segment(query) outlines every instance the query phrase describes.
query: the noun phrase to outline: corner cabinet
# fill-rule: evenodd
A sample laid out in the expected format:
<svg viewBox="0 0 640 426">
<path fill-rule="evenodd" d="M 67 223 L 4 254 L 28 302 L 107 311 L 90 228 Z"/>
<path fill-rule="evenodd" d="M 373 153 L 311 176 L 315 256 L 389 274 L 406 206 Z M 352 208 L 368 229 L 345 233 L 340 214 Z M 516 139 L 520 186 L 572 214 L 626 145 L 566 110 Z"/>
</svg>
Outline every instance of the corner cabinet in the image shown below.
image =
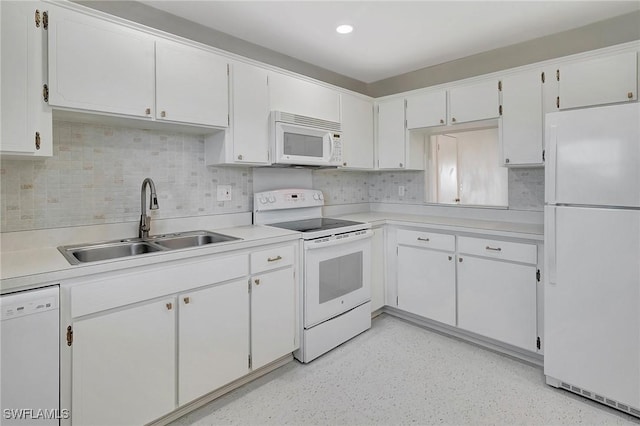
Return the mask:
<svg viewBox="0 0 640 426">
<path fill-rule="evenodd" d="M 0 154 L 26 158 L 50 157 L 52 153 L 52 111 L 43 98 L 43 89 L 47 82 L 46 42 L 47 36 L 43 21 L 50 5 L 38 2 L 2 1 L 0 5 L 1 24 L 0 29 L 1 56 L 0 89 Z"/>
<path fill-rule="evenodd" d="M 350 94 L 342 94 L 342 148 L 343 160 L 342 167 L 352 169 L 373 169 L 374 165 L 374 135 L 373 102 Z"/>
<path fill-rule="evenodd" d="M 420 170 L 424 170 L 424 138 L 415 139 L 409 136 L 406 131 L 405 110 L 406 104 L 404 98 L 397 98 L 383 101 L 377 103 L 377 169 L 397 169 Z"/>
</svg>

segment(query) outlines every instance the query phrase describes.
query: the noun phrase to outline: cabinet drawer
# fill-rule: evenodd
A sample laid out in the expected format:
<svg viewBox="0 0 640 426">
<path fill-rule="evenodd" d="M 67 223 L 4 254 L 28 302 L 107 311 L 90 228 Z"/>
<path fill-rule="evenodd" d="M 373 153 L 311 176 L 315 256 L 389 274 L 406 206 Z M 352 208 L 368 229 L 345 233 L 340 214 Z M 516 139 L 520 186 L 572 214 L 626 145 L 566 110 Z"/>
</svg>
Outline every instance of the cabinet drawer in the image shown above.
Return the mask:
<svg viewBox="0 0 640 426">
<path fill-rule="evenodd" d="M 271 248 L 251 253 L 251 273 L 254 274 L 269 270 L 286 266 L 292 265 L 294 261 L 294 246 L 290 245 L 291 246 L 283 246 Z"/>
<path fill-rule="evenodd" d="M 500 259 L 532 264 L 537 264 L 537 246 L 533 244 L 516 243 L 497 240 L 493 240 L 481 238 L 459 237 L 458 242 L 458 251 L 462 254 L 467 254 Z"/>
<path fill-rule="evenodd" d="M 455 236 L 451 235 L 428 232 L 415 231 L 411 230 L 398 230 L 397 238 L 398 244 L 435 249 L 449 251 L 455 251 Z"/>
<path fill-rule="evenodd" d="M 81 316 L 134 303 L 188 290 L 248 275 L 248 255 L 243 255 L 228 257 L 223 257 L 166 267 L 158 266 L 151 266 L 139 269 L 135 272 L 116 274 L 110 277 L 88 281 L 71 289 L 71 316 L 75 318 Z"/>
</svg>

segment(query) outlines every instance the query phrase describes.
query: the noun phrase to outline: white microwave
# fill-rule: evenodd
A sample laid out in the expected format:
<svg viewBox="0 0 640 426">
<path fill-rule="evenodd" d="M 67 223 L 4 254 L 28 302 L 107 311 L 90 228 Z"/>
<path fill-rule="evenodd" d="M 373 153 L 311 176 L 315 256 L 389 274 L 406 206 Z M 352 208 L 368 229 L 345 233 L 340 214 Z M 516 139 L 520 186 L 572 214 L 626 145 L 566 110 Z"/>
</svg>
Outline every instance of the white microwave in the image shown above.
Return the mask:
<svg viewBox="0 0 640 426">
<path fill-rule="evenodd" d="M 271 131 L 275 153 L 273 163 L 277 165 L 295 165 L 325 167 L 333 167 L 342 165 L 341 123 L 334 122 L 278 111 L 271 111 Z"/>
</svg>

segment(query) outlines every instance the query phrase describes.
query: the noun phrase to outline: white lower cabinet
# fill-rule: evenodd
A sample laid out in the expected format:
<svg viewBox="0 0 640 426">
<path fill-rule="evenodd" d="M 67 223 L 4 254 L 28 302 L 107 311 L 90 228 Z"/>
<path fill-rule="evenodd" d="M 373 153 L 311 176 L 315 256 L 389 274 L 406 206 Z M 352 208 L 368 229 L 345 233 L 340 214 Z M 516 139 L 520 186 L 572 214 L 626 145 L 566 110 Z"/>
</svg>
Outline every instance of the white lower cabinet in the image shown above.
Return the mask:
<svg viewBox="0 0 640 426">
<path fill-rule="evenodd" d="M 398 251 L 398 308 L 414 314 L 450 325 L 456 325 L 456 291 L 454 254 L 446 252 L 421 248 L 405 246 L 399 246 Z"/>
<path fill-rule="evenodd" d="M 175 409 L 176 391 L 175 363 L 176 359 L 176 300 L 174 296 L 162 299 L 94 317 L 75 321 L 73 325 L 74 336 L 72 370 L 72 421 L 74 425 L 114 425 L 145 424 Z"/>
<path fill-rule="evenodd" d="M 385 306 L 385 247 L 384 228 L 373 229 L 371 260 L 372 267 L 371 280 L 371 308 L 373 312 Z"/>
<path fill-rule="evenodd" d="M 200 290 L 184 293 L 178 296 L 179 313 L 178 342 L 178 405 L 183 405 L 248 373 L 249 369 L 247 357 L 249 353 L 249 304 L 246 280 L 243 279 Z"/>
</svg>

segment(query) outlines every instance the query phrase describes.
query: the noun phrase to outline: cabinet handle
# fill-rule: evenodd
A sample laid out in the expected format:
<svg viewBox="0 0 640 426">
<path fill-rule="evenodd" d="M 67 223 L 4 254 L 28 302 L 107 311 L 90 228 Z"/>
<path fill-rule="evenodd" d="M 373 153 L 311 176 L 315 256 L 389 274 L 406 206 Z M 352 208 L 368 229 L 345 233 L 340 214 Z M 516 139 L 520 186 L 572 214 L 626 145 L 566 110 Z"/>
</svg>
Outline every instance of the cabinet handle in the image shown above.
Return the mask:
<svg viewBox="0 0 640 426">
<path fill-rule="evenodd" d="M 272 262 L 281 260 L 283 259 L 282 256 L 279 255 L 273 258 L 269 257 L 267 260 L 268 262 Z"/>
<path fill-rule="evenodd" d="M 243 155 L 238 155 L 237 159 L 238 157 L 238 160 L 242 160 L 243 159 Z"/>
<path fill-rule="evenodd" d="M 185 304 L 189 304 L 190 302 L 190 297 L 187 296 L 186 298 L 185 296 L 183 300 Z"/>
<path fill-rule="evenodd" d="M 168 310 L 172 310 L 173 306 L 172 303 L 166 303 L 166 307 Z"/>
<path fill-rule="evenodd" d="M 35 146 L 36 150 L 40 150 L 41 146 L 41 139 L 40 132 L 35 132 Z"/>
<path fill-rule="evenodd" d="M 430 240 L 431 239 L 427 238 L 418 237 L 417 239 L 418 241 L 422 241 L 429 242 Z"/>
<path fill-rule="evenodd" d="M 495 247 L 486 246 L 486 250 L 488 250 L 500 252 L 501 250 L 501 248 L 500 247 L 494 248 Z"/>
<path fill-rule="evenodd" d="M 161 111 L 160 115 L 161 115 L 162 118 L 165 118 L 166 116 L 166 111 Z"/>
<path fill-rule="evenodd" d="M 452 117 L 452 122 L 455 123 L 457 121 L 455 117 L 453 119 Z"/>
<path fill-rule="evenodd" d="M 629 100 L 630 99 L 633 99 L 633 92 L 628 92 L 627 96 Z"/>
<path fill-rule="evenodd" d="M 440 124 L 444 124 L 445 123 L 444 119 L 441 119 L 439 120 Z"/>
<path fill-rule="evenodd" d="M 146 115 L 150 115 L 151 113 L 151 108 L 146 108 L 145 113 Z"/>
<path fill-rule="evenodd" d="M 260 279 L 255 279 L 254 281 L 256 285 L 260 285 Z"/>
</svg>

